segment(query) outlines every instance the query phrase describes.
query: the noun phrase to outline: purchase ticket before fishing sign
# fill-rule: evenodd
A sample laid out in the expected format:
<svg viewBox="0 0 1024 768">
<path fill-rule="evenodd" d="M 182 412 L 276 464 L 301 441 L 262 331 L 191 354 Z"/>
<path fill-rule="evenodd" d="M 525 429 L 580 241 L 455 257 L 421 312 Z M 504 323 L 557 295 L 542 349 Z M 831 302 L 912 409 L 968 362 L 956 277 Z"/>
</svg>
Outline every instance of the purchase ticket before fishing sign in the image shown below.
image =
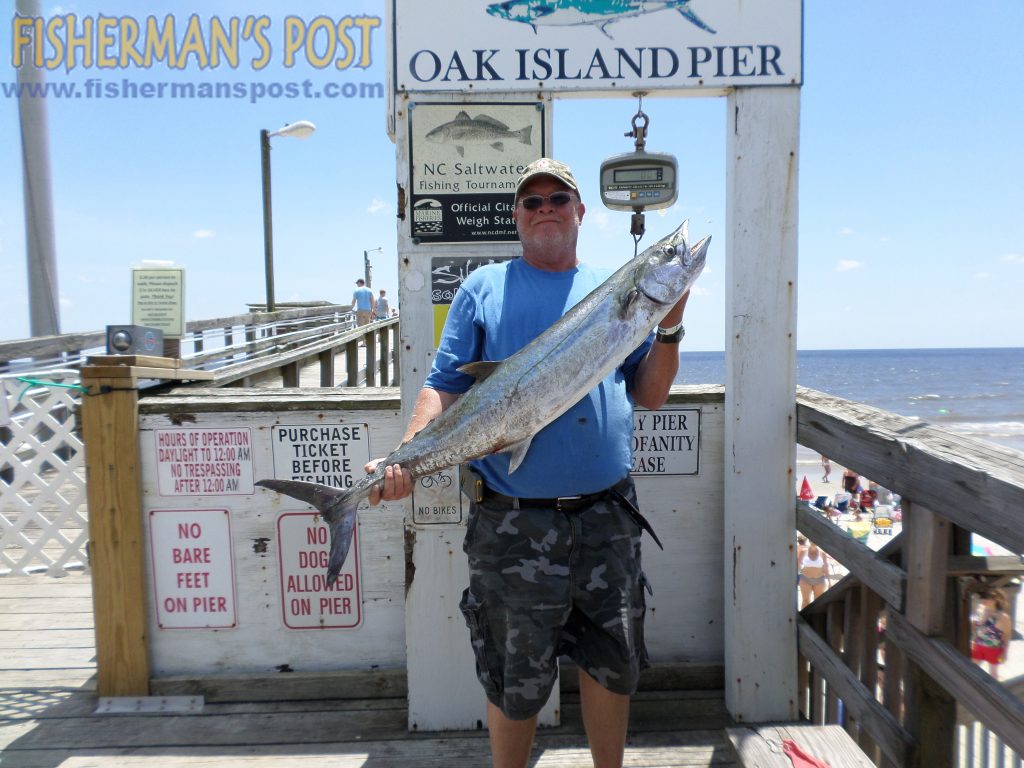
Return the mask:
<svg viewBox="0 0 1024 768">
<path fill-rule="evenodd" d="M 278 425 L 271 428 L 271 437 L 275 479 L 301 481 L 342 489 L 350 488 L 357 479 L 365 475 L 364 467 L 370 458 L 369 452 L 368 425 L 364 423 L 347 424 Z"/>
</svg>

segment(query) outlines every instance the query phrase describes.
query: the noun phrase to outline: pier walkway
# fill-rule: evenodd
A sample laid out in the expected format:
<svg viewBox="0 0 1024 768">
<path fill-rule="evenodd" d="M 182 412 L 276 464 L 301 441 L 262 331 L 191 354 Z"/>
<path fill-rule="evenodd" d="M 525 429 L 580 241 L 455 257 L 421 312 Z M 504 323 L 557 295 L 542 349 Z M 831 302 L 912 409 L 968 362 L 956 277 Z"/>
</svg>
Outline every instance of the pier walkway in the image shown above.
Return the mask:
<svg viewBox="0 0 1024 768">
<path fill-rule="evenodd" d="M 382 673 L 378 693 L 339 684 L 336 699 L 272 701 L 254 686 L 246 693 L 223 690 L 221 701 L 205 701 L 196 712 L 98 714 L 93 617 L 91 577 L 77 572 L 59 580 L 38 576 L 0 578 L 0 765 L 4 768 L 101 768 L 191 766 L 220 768 L 297 765 L 307 768 L 431 768 L 435 767 L 484 768 L 490 764 L 486 730 L 421 734 L 408 732 L 403 672 Z M 732 725 L 719 690 L 647 690 L 635 696 L 625 765 L 630 768 L 731 767 L 735 765 L 724 729 Z M 580 719 L 579 700 L 569 679 L 563 681 L 561 727 L 540 730 L 531 765 L 540 768 L 581 768 L 592 765 Z"/>
</svg>

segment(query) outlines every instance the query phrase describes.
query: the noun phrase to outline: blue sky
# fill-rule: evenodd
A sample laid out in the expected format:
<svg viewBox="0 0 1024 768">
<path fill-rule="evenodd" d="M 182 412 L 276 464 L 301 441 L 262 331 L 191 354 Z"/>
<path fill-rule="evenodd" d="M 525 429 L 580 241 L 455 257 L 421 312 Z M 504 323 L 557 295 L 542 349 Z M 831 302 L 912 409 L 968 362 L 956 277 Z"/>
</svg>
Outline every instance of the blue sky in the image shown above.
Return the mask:
<svg viewBox="0 0 1024 768">
<path fill-rule="evenodd" d="M 798 346 L 803 349 L 1024 345 L 1024 145 L 1024 91 L 1018 82 L 1024 67 L 1024 4 L 1013 0 L 972 3 L 805 0 L 800 169 Z M 385 133 L 385 99 L 316 99 L 299 97 L 257 100 L 49 99 L 48 108 L 62 332 L 78 332 L 130 321 L 130 269 L 146 260 L 171 260 L 186 267 L 188 320 L 239 314 L 264 295 L 258 131 L 304 118 L 318 129 L 308 140 L 274 139 L 273 170 L 276 299 L 349 301 L 354 280 L 362 274 L 363 250 L 373 248 L 374 286 L 397 294 L 395 148 Z M 650 119 L 648 150 L 676 153 L 680 164 L 681 196 L 672 210 L 648 213 L 646 246 L 688 217 L 693 235 L 714 235 L 709 264 L 686 311 L 689 349 L 722 350 L 725 321 L 725 99 L 651 97 L 643 102 Z M 633 149 L 623 134 L 637 108 L 634 99 L 558 99 L 554 107 L 554 154 L 573 165 L 588 204 L 580 257 L 608 267 L 632 256 L 628 214 L 604 210 L 594 192 L 601 159 Z M 0 339 L 24 338 L 29 333 L 22 183 L 17 101 L 0 93 L 0 281 L 8 289 Z M 50 83 L 98 77 L 104 82 L 210 81 L 357 84 L 386 82 L 383 30 L 373 33 L 370 68 L 330 72 L 301 61 L 285 69 L 276 50 L 271 65 L 256 73 L 248 65 L 250 46 L 237 70 L 93 70 L 49 74 Z M 384 16 L 384 2 L 256 4 L 216 1 L 201 4 L 164 1 L 145 10 L 159 17 L 268 15 L 278 33 L 286 16 Z M 137 12 L 138 3 L 44 2 L 44 14 L 127 16 Z M 11 61 L 14 3 L 8 3 L 0 27 L 0 85 L 16 80 Z"/>
</svg>

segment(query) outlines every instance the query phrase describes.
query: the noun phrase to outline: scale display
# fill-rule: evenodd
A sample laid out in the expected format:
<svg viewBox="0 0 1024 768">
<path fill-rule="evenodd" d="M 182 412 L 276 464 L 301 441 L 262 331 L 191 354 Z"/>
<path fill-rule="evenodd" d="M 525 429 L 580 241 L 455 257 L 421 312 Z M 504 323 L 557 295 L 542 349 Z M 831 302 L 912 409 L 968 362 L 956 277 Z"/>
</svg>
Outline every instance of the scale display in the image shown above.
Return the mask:
<svg viewBox="0 0 1024 768">
<path fill-rule="evenodd" d="M 601 199 L 606 207 L 616 210 L 634 210 L 644 208 L 656 209 L 665 208 L 673 204 L 677 197 L 677 162 L 673 155 L 648 153 L 640 151 L 617 156 L 605 160 L 601 165 L 600 178 Z"/>
</svg>

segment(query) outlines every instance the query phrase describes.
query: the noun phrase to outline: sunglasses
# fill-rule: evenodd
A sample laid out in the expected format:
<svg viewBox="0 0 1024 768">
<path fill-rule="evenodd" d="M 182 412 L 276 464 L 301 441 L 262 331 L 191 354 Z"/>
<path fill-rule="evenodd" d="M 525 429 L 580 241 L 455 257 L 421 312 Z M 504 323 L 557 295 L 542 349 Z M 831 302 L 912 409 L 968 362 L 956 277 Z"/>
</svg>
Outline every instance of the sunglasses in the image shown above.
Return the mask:
<svg viewBox="0 0 1024 768">
<path fill-rule="evenodd" d="M 573 196 L 570 192 L 564 191 L 558 191 L 548 196 L 534 195 L 529 195 L 524 197 L 519 200 L 519 204 L 527 211 L 536 211 L 546 202 L 550 202 L 551 206 L 560 207 L 564 206 L 573 200 Z"/>
</svg>

